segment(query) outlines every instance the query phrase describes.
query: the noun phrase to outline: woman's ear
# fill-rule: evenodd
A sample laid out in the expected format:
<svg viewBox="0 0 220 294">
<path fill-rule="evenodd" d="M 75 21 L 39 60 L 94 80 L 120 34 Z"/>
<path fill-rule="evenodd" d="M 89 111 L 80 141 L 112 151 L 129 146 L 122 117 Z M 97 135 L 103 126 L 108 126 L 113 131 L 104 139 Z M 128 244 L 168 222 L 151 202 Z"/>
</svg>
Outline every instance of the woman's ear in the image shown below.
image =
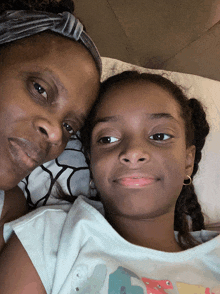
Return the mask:
<svg viewBox="0 0 220 294">
<path fill-rule="evenodd" d="M 186 157 L 185 172 L 186 170 L 185 176 L 191 176 L 193 171 L 194 165 L 195 156 L 196 148 L 193 144 L 192 146 L 188 147 L 186 151 Z M 186 178 L 187 180 L 187 177 Z"/>
</svg>

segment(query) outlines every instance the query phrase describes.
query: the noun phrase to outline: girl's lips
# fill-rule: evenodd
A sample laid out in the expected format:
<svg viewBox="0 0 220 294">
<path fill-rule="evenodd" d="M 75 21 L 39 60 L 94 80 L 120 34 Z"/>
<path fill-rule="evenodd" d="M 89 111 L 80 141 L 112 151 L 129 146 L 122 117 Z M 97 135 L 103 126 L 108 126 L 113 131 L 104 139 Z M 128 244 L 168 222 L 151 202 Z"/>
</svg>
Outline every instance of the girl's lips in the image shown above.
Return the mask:
<svg viewBox="0 0 220 294">
<path fill-rule="evenodd" d="M 141 187 L 147 186 L 153 184 L 156 180 L 155 178 L 145 177 L 125 177 L 117 180 L 117 184 L 118 183 L 123 186 L 128 187 L 136 188 Z"/>
</svg>

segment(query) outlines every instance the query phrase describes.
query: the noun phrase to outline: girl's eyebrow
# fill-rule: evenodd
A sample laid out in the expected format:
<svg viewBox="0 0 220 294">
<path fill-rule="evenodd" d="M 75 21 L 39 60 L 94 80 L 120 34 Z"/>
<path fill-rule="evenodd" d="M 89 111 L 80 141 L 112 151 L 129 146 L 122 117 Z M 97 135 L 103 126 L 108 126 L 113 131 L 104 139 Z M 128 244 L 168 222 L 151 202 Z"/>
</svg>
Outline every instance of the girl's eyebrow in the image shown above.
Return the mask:
<svg viewBox="0 0 220 294">
<path fill-rule="evenodd" d="M 148 117 L 151 119 L 157 119 L 166 118 L 172 120 L 174 120 L 179 124 L 178 120 L 169 113 L 155 113 L 151 114 L 147 114 L 147 118 Z"/>
<path fill-rule="evenodd" d="M 101 123 L 110 122 L 116 122 L 123 116 L 118 115 L 116 116 L 110 116 L 96 119 L 93 124 L 93 126 L 94 128 L 97 124 Z"/>
<path fill-rule="evenodd" d="M 178 120 L 175 118 L 169 113 L 154 113 L 150 114 L 146 113 L 146 116 L 147 118 L 152 120 L 165 118 L 171 120 L 173 120 L 179 124 Z M 123 116 L 117 115 L 115 116 L 111 116 L 100 118 L 95 120 L 93 126 L 94 128 L 97 124 L 101 123 L 110 122 L 115 122 L 119 121 L 122 117 Z"/>
</svg>

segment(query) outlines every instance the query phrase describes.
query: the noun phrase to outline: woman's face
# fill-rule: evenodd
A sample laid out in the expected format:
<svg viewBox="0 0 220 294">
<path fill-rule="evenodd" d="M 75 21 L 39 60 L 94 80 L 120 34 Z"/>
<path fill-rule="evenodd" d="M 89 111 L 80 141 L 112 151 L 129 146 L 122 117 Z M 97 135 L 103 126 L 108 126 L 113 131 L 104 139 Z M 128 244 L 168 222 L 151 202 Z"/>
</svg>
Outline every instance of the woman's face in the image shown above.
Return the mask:
<svg viewBox="0 0 220 294">
<path fill-rule="evenodd" d="M 135 82 L 121 85 L 110 90 L 105 94 L 102 102 L 98 109 L 92 134 L 91 149 L 91 169 L 95 183 L 108 214 L 117 214 L 123 216 L 141 219 L 156 217 L 166 213 L 173 213 L 176 201 L 181 191 L 184 179 L 192 173 L 194 160 L 194 145 L 186 149 L 184 122 L 180 114 L 179 105 L 169 93 L 156 85 L 144 82 Z"/>
<path fill-rule="evenodd" d="M 3 50 L 0 61 L 0 189 L 7 190 L 14 186 L 37 166 L 56 157 L 62 152 L 71 136 L 80 129 L 92 105 L 96 98 L 99 86 L 99 75 L 92 57 L 82 45 L 60 36 L 45 33 L 39 36 L 33 36 L 18 42 Z"/>
</svg>

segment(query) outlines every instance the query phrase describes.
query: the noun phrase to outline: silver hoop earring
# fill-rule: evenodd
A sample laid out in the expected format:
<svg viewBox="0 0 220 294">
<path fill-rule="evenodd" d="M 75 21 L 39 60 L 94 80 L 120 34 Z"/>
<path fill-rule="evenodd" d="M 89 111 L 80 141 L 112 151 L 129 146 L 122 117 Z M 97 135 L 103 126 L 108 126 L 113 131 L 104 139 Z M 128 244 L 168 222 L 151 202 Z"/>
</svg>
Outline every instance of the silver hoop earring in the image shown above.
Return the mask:
<svg viewBox="0 0 220 294">
<path fill-rule="evenodd" d="M 191 185 L 192 181 L 191 177 L 188 175 L 187 174 L 188 179 L 186 180 L 184 180 L 183 185 Z"/>
<path fill-rule="evenodd" d="M 94 189 L 95 187 L 94 186 L 94 182 L 92 178 L 89 183 L 89 185 L 90 189 Z"/>
<path fill-rule="evenodd" d="M 94 181 L 93 180 L 92 178 L 89 183 L 89 191 L 90 197 L 94 197 L 98 194 L 97 193 Z"/>
</svg>

